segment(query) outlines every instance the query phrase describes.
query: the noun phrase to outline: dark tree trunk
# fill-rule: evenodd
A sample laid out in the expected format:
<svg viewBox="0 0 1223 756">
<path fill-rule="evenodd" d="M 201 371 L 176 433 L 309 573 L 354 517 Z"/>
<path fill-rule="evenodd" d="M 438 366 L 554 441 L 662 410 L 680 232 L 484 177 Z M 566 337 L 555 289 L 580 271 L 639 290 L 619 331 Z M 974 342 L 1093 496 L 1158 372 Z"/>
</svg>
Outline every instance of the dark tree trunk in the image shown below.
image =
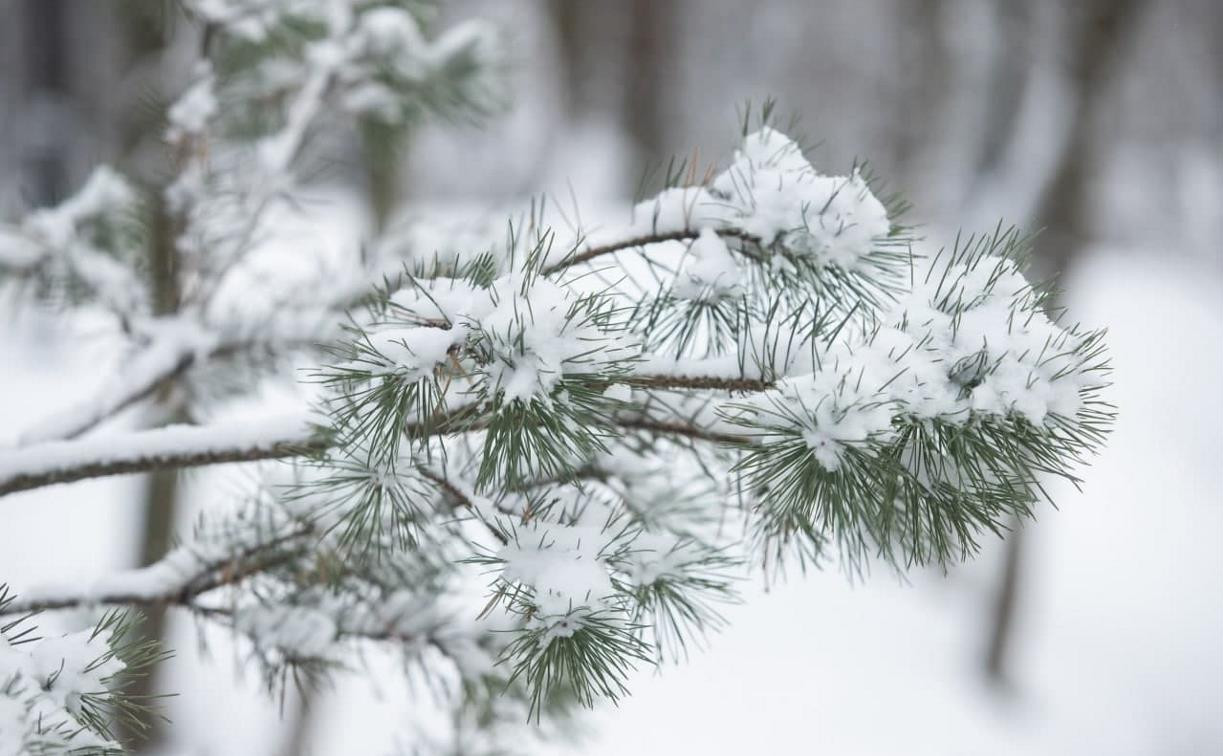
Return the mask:
<svg viewBox="0 0 1223 756">
<path fill-rule="evenodd" d="M 570 120 L 579 121 L 593 117 L 604 118 L 620 127 L 632 143 L 638 169 L 663 159 L 668 149 L 668 106 L 677 64 L 678 0 L 632 0 L 618 5 L 590 0 L 552 0 L 551 9 L 560 54 L 562 81 L 566 106 Z"/>
<path fill-rule="evenodd" d="M 675 68 L 676 18 L 676 0 L 632 0 L 629 34 L 627 47 L 625 100 L 621 110 L 625 129 L 638 152 L 640 165 L 661 160 L 668 148 L 666 124 L 668 100 Z"/>
</svg>

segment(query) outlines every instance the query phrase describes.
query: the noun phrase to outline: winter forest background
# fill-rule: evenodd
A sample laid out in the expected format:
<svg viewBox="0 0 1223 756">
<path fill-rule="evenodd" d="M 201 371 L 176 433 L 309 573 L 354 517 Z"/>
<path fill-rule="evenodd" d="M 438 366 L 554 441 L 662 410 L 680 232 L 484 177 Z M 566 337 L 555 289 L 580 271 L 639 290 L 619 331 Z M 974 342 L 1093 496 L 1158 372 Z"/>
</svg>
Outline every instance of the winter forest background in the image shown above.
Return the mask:
<svg viewBox="0 0 1223 756">
<path fill-rule="evenodd" d="M 264 250 L 249 287 L 254 297 L 275 279 L 308 281 L 310 270 L 386 228 L 404 228 L 421 219 L 497 223 L 542 191 L 587 223 L 625 213 L 647 168 L 673 154 L 727 155 L 737 133 L 736 105 L 773 96 L 812 142 L 815 166 L 840 169 L 863 157 L 915 206 L 911 216 L 935 240 L 1005 220 L 1042 231 L 1036 247 L 1040 270 L 1059 274 L 1076 318 L 1109 330 L 1119 420 L 1105 452 L 1087 472 L 1081 493 L 1067 484 L 1019 537 L 985 544 L 981 558 L 950 570 L 913 571 L 905 582 L 884 568 L 852 582 L 836 569 L 744 588 L 744 602 L 724 610 L 730 623 L 682 663 L 636 673 L 628 699 L 598 708 L 580 745 L 559 739 L 555 753 L 657 753 L 1202 754 L 1223 752 L 1223 489 L 1217 470 L 1223 447 L 1223 5 L 1211 0 L 869 0 L 631 0 L 617 4 L 570 0 L 457 0 L 442 5 L 442 23 L 481 16 L 500 28 L 509 62 L 501 105 L 476 123 L 424 119 L 397 151 L 379 152 L 352 134 L 328 147 L 343 158 L 318 166 L 299 208 L 282 218 L 293 240 Z M 65 199 L 100 161 L 139 175 L 157 161 L 158 106 L 189 81 L 193 29 L 159 0 L 0 0 L 0 221 Z M 384 753 L 403 743 L 404 721 L 421 715 L 420 694 L 376 667 L 318 694 L 270 702 L 224 634 L 204 634 L 189 617 L 168 614 L 161 631 L 177 653 L 155 675 L 155 689 L 178 693 L 149 754 Z M 15 588 L 73 581 L 148 562 L 245 473 L 232 466 L 177 475 L 123 476 L 16 494 L 0 501 L 0 578 Z M 119 369 L 87 315 L 71 319 L 0 300 L 0 443 L 13 443 L 29 426 Z M 292 403 L 293 383 L 268 381 L 263 401 Z"/>
</svg>

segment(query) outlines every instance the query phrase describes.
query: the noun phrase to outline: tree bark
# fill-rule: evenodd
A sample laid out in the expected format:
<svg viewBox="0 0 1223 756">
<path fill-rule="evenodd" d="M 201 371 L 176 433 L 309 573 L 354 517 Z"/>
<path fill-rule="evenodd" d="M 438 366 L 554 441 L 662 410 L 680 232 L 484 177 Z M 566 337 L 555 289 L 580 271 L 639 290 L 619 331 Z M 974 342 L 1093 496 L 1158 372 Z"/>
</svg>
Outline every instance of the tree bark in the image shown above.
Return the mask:
<svg viewBox="0 0 1223 756">
<path fill-rule="evenodd" d="M 170 548 L 179 508 L 179 473 L 177 469 L 157 469 L 147 479 L 142 513 L 141 540 L 137 557 L 139 566 L 148 566 L 161 560 Z M 178 280 L 175 224 L 159 194 L 154 192 L 152 225 L 153 236 L 149 252 L 149 266 L 153 305 L 157 315 L 168 315 L 178 311 L 180 292 Z M 159 749 L 164 733 L 159 719 L 153 718 L 148 721 L 148 729 L 141 733 L 124 728 L 119 739 L 133 751 L 139 748 L 150 750 Z M 160 423 L 177 423 L 186 419 L 177 402 L 175 385 L 162 385 L 157 394 L 154 411 L 163 416 L 156 419 Z M 165 640 L 165 605 L 153 605 L 144 609 L 139 630 L 147 639 Z M 137 698 L 151 697 L 160 694 L 159 676 L 160 665 L 153 665 L 147 674 L 137 678 L 130 689 Z"/>
</svg>

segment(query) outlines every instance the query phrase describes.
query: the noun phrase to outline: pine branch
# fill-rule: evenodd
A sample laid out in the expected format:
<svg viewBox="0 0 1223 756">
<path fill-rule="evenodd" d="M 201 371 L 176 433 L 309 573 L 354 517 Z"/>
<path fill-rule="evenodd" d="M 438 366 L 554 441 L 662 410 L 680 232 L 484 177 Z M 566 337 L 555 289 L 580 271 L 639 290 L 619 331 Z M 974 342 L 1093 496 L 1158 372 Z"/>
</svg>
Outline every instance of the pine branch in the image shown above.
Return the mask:
<svg viewBox="0 0 1223 756">
<path fill-rule="evenodd" d="M 299 414 L 254 423 L 234 421 L 208 426 L 171 426 L 159 429 L 129 432 L 82 440 L 45 442 L 0 453 L 0 496 L 57 484 L 130 473 L 307 456 L 327 451 L 332 444 L 309 427 L 307 415 Z M 750 441 L 744 436 L 711 431 L 689 423 L 656 420 L 645 416 L 627 415 L 614 419 L 618 427 L 741 446 Z M 754 390 L 755 381 L 693 376 L 673 378 L 666 376 L 643 376 L 652 388 L 718 388 L 730 391 Z M 488 426 L 483 421 L 473 421 L 454 431 L 478 431 Z M 429 422 L 430 435 L 444 434 L 445 422 Z M 420 433 L 422 427 L 410 427 L 411 432 Z"/>
</svg>

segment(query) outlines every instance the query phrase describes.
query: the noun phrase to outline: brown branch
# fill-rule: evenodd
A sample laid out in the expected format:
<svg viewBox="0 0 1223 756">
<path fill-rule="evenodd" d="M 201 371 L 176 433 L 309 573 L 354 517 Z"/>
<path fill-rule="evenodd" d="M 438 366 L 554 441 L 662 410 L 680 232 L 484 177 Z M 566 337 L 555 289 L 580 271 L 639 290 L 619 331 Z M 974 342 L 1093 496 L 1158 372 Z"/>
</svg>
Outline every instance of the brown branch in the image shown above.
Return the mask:
<svg viewBox="0 0 1223 756">
<path fill-rule="evenodd" d="M 750 437 L 744 435 L 725 433 L 710 430 L 691 424 L 679 421 L 663 420 L 642 416 L 616 419 L 616 424 L 620 427 L 631 430 L 641 430 L 666 435 L 676 435 L 695 440 L 699 440 L 738 446 L 750 445 L 754 443 Z"/>
<path fill-rule="evenodd" d="M 551 275 L 578 264 L 584 263 L 602 256 L 630 249 L 671 241 L 693 241 L 699 236 L 700 229 L 686 229 L 681 231 L 636 237 L 591 248 L 579 252 L 577 248 L 566 258 L 541 270 L 543 275 Z M 737 239 L 757 245 L 761 244 L 761 238 L 738 229 L 721 229 L 715 231 L 719 236 Z M 739 252 L 753 259 L 760 259 L 757 255 L 749 253 L 741 248 Z"/>
<path fill-rule="evenodd" d="M 648 389 L 674 389 L 723 390 L 733 392 L 755 393 L 775 388 L 775 382 L 761 379 L 747 378 L 727 378 L 711 376 L 671 375 L 636 375 L 626 378 L 623 382 L 631 386 Z"/>
<path fill-rule="evenodd" d="M 285 437 L 236 442 L 229 446 L 219 445 L 209 433 L 215 429 L 156 429 L 76 442 L 60 441 L 34 445 L 0 453 L 0 496 L 52 485 L 123 474 L 314 455 L 329 449 L 333 442 L 303 426 L 300 430 L 286 431 Z M 691 376 L 641 375 L 620 379 L 638 387 L 661 389 L 717 390 L 748 392 L 769 390 L 774 384 L 760 379 Z M 744 436 L 715 432 L 685 423 L 631 417 L 616 420 L 623 428 L 684 436 L 691 439 L 740 445 L 751 442 Z M 479 430 L 487 426 L 479 421 L 454 423 L 435 419 L 426 424 L 408 429 L 409 433 L 431 435 Z M 168 430 L 176 434 L 167 447 L 155 442 Z M 452 419 L 460 419 L 471 407 L 450 414 Z M 90 446 L 101 448 L 89 454 Z M 65 458 L 61 463 L 53 460 L 60 456 Z"/>
<path fill-rule="evenodd" d="M 196 598 L 219 588 L 235 585 L 249 578 L 284 564 L 300 556 L 306 545 L 305 539 L 315 531 L 309 523 L 300 523 L 292 531 L 247 548 L 221 559 L 201 565 L 191 578 L 164 591 L 152 593 L 127 590 L 115 590 L 98 594 L 82 593 L 52 597 L 23 600 L 19 597 L 0 608 L 0 616 L 85 607 L 108 606 L 123 606 L 148 608 L 170 606 L 194 607 Z M 130 574 L 142 573 L 165 564 L 164 560 L 147 567 L 134 570 Z"/>
<path fill-rule="evenodd" d="M 426 467 L 422 467 L 418 469 L 421 476 L 433 482 L 451 502 L 457 508 L 465 508 L 477 514 L 477 518 L 482 522 L 493 536 L 503 545 L 508 544 L 508 539 L 497 527 L 480 517 L 476 508 L 470 497 L 445 477 Z M 515 514 L 498 506 L 497 510 L 505 514 Z"/>
<path fill-rule="evenodd" d="M 91 430 L 101 423 L 129 407 L 151 396 L 162 387 L 184 375 L 195 363 L 200 354 L 192 349 L 186 349 L 160 371 L 152 372 L 144 381 L 131 385 L 126 392 L 108 402 L 99 404 L 95 401 L 81 402 L 74 407 L 88 407 L 95 404 L 94 411 L 80 411 L 74 409 L 45 418 L 31 430 L 22 435 L 22 444 L 74 439 Z M 223 358 L 271 346 L 270 342 L 253 339 L 219 343 L 203 356 L 209 359 Z M 276 345 L 283 347 L 299 346 L 307 342 L 291 340 Z M 140 359 L 142 355 L 137 355 L 129 364 Z"/>
<path fill-rule="evenodd" d="M 142 449 L 140 443 L 133 449 L 124 449 L 125 444 L 155 437 L 159 430 L 135 432 L 106 439 L 112 448 L 102 459 L 80 463 L 72 461 L 58 465 L 40 464 L 37 460 L 38 453 L 47 447 L 58 448 L 75 442 L 56 442 L 19 449 L 10 453 L 15 456 L 27 455 L 34 459 L 29 471 L 13 473 L 0 479 L 0 496 L 56 484 L 68 483 L 86 479 L 163 469 L 176 469 L 234 462 L 243 462 L 310 455 L 327 449 L 330 445 L 325 439 L 301 433 L 280 440 L 236 444 L 229 448 L 215 448 L 204 445 L 198 448 L 187 447 L 157 451 Z M 4 455 L 0 453 L 0 466 L 4 463 Z"/>
<path fill-rule="evenodd" d="M 431 481 L 449 498 L 455 506 L 470 509 L 474 509 L 474 505 L 470 498 L 446 478 L 425 467 L 419 469 L 421 476 Z"/>
</svg>

